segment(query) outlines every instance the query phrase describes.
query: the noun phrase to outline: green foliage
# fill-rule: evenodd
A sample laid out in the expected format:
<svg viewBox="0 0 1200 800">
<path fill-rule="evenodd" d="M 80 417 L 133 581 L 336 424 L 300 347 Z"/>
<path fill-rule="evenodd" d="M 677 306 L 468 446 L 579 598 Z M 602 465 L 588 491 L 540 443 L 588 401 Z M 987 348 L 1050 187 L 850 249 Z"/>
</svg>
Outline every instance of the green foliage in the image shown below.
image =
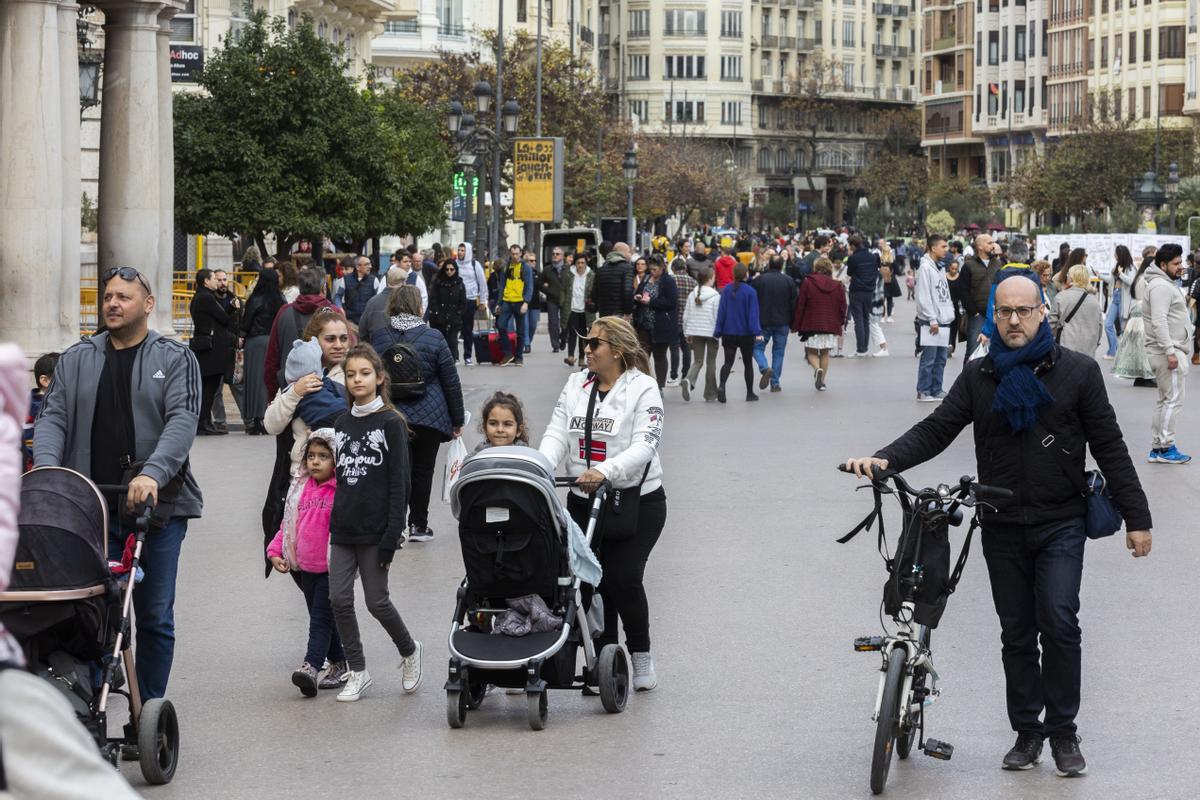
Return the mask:
<svg viewBox="0 0 1200 800">
<path fill-rule="evenodd" d="M 945 236 L 951 235 L 957 228 L 957 224 L 954 217 L 947 210 L 939 210 L 928 216 L 925 222 L 926 229 L 931 233 L 936 233 Z"/>
<path fill-rule="evenodd" d="M 267 232 L 275 233 L 278 253 L 286 253 L 297 238 L 323 233 L 335 238 L 362 240 L 378 235 L 419 233 L 439 221 L 450 192 L 449 155 L 444 145 L 426 133 L 441 128 L 428 113 L 355 88 L 339 49 L 317 38 L 307 15 L 290 31 L 282 19 L 256 12 L 238 40 L 229 40 L 210 57 L 198 81 L 205 92 L 175 97 L 176 219 L 185 230 L 226 235 L 251 233 L 261 242 Z"/>
<path fill-rule="evenodd" d="M 98 212 L 97 207 L 93 200 L 85 192 L 81 193 L 81 227 L 84 232 L 96 232 L 98 224 Z"/>
</svg>

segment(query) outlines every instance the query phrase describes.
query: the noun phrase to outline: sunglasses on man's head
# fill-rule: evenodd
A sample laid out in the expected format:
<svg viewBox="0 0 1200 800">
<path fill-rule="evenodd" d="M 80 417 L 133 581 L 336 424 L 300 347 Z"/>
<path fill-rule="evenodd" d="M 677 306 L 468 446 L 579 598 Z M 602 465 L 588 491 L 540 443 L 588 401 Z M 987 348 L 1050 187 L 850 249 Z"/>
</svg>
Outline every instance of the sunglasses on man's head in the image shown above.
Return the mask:
<svg viewBox="0 0 1200 800">
<path fill-rule="evenodd" d="M 152 289 L 147 279 L 136 268 L 130 267 L 116 267 L 108 270 L 103 274 L 102 280 L 105 285 L 115 277 L 119 277 L 123 280 L 130 282 L 136 281 L 141 284 L 148 294 L 153 294 Z"/>
</svg>

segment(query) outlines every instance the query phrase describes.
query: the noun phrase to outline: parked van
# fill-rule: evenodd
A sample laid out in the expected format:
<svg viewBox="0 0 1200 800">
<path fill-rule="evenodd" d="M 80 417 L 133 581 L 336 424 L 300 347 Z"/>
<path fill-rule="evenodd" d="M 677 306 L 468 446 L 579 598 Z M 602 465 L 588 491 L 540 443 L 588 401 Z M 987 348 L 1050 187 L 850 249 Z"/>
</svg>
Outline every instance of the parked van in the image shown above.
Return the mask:
<svg viewBox="0 0 1200 800">
<path fill-rule="evenodd" d="M 543 230 L 539 254 L 542 265 L 551 263 L 551 251 L 557 247 L 562 248 L 565 261 L 570 263 L 576 253 L 582 252 L 587 254 L 590 266 L 596 268 L 599 257 L 599 246 L 602 241 L 600 231 L 594 228 L 568 228 Z"/>
</svg>

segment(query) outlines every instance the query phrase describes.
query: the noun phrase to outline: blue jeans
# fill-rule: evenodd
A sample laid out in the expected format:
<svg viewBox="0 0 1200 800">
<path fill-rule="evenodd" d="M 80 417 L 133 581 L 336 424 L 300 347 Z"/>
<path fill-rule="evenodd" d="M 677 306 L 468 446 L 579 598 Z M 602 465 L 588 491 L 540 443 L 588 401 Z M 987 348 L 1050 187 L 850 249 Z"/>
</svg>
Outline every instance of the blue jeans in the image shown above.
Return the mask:
<svg viewBox="0 0 1200 800">
<path fill-rule="evenodd" d="M 522 344 L 525 340 L 524 323 L 524 315 L 520 312 L 521 302 L 499 302 L 496 318 L 497 329 L 500 334 L 500 347 L 502 358 L 511 355 L 519 362 L 523 360 Z M 516 334 L 516 353 L 509 353 L 509 338 L 506 334 L 510 329 L 510 323 Z"/>
<path fill-rule="evenodd" d="M 1111 357 L 1116 355 L 1118 344 L 1118 336 L 1116 325 L 1120 313 L 1121 297 L 1122 288 L 1118 287 L 1113 290 L 1104 321 L 1104 329 L 1108 344 L 1107 355 Z"/>
<path fill-rule="evenodd" d="M 172 517 L 162 529 L 152 530 L 146 535 L 140 562 L 144 572 L 144 579 L 134 587 L 133 602 L 136 621 L 136 668 L 139 690 L 143 701 L 165 696 L 173 659 L 175 634 L 173 609 L 180 551 L 187 529 L 187 518 Z M 120 561 L 128 529 L 115 519 L 109 525 L 109 559 Z"/>
<path fill-rule="evenodd" d="M 943 377 L 948 355 L 948 348 L 942 347 L 925 346 L 920 348 L 920 358 L 918 370 L 917 389 L 918 394 L 931 395 L 939 395 L 943 389 Z"/>
<path fill-rule="evenodd" d="M 1002 659 L 1005 672 L 1007 708 L 1013 731 L 1054 737 L 1075 735 L 1075 720 L 1080 704 L 1081 661 L 1081 631 L 1078 623 L 1079 595 L 1086 538 L 1082 517 L 1033 527 L 1009 526 L 986 526 L 982 538 L 995 608 L 1001 625 Z M 1038 719 L 1045 709 L 1044 723 Z"/>
<path fill-rule="evenodd" d="M 762 327 L 763 340 L 756 342 L 754 350 L 754 357 L 760 372 L 766 370 L 768 366 L 767 359 L 765 354 L 767 342 L 770 341 L 772 352 L 770 366 L 772 370 L 770 385 L 774 387 L 780 386 L 780 378 L 782 370 L 786 345 L 790 330 L 789 326 L 784 326 Z"/>
<path fill-rule="evenodd" d="M 291 572 L 291 576 L 303 593 L 309 613 L 309 629 L 305 660 L 317 669 L 321 669 L 323 661 L 327 659 L 333 664 L 344 662 L 346 658 L 336 627 L 329 595 L 329 573 Z"/>
<path fill-rule="evenodd" d="M 524 344 L 525 347 L 530 347 L 534 338 L 540 319 L 541 309 L 531 306 L 526 315 L 525 325 Z"/>
</svg>

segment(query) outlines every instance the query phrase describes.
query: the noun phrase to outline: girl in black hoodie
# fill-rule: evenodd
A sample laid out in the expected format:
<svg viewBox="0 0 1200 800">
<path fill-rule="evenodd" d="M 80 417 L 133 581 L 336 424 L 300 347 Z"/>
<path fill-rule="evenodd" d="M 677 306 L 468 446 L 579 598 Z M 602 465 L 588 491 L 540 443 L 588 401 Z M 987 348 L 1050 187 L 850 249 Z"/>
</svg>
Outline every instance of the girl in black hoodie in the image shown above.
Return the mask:
<svg viewBox="0 0 1200 800">
<path fill-rule="evenodd" d="M 348 350 L 344 364 L 351 411 L 339 418 L 335 426 L 337 488 L 330 523 L 329 591 L 332 608 L 350 669 L 350 677 L 337 699 L 343 702 L 355 702 L 372 682 L 366 665 L 354 607 L 354 584 L 356 575 L 362 579 L 365 605 L 388 633 L 403 659 L 403 690 L 412 694 L 421 682 L 422 643 L 414 641 L 388 594 L 388 573 L 396 550 L 402 547 L 411 474 L 408 427 L 402 415 L 392 407 L 388 375 L 374 349 L 369 344 L 358 344 Z"/>
</svg>

